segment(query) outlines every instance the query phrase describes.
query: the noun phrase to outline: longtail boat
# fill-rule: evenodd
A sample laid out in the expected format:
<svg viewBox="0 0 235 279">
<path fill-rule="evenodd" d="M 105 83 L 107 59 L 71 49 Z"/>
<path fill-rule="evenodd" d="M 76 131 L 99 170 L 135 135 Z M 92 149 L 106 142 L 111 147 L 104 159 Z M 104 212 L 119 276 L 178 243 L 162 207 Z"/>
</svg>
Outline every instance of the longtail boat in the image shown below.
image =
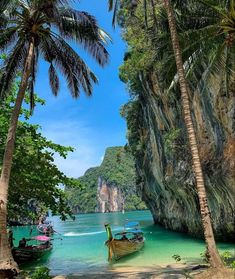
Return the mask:
<svg viewBox="0 0 235 279">
<path fill-rule="evenodd" d="M 12 253 L 14 258 L 17 263 L 22 263 L 31 261 L 36 260 L 47 254 L 52 250 L 52 245 L 50 241 L 52 239 L 46 236 L 36 236 L 34 237 L 33 237 L 29 240 L 35 240 L 40 242 L 40 244 L 34 245 L 25 245 L 25 247 L 15 247 L 12 249 Z"/>
<path fill-rule="evenodd" d="M 143 231 L 139 229 L 139 223 L 137 222 L 130 222 L 125 225 L 125 226 L 123 231 L 115 234 L 114 237 L 113 237 L 110 225 L 109 224 L 105 224 L 106 231 L 108 236 L 108 240 L 105 243 L 108 248 L 108 260 L 110 261 L 114 259 L 115 260 L 121 259 L 120 258 L 138 251 L 143 247 L 144 243 L 144 238 Z"/>
<path fill-rule="evenodd" d="M 53 226 L 51 222 L 48 221 L 42 224 L 39 224 L 37 227 L 38 232 L 46 235 L 47 236 L 51 236 L 54 232 Z"/>
</svg>

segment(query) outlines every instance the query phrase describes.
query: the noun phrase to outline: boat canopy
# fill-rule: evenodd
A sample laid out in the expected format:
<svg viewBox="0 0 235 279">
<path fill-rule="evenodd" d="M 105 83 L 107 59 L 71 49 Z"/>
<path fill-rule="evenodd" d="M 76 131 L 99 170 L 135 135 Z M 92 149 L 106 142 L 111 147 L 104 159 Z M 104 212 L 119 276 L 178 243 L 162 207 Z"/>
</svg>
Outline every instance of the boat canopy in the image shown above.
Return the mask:
<svg viewBox="0 0 235 279">
<path fill-rule="evenodd" d="M 41 241 L 42 242 L 46 242 L 51 240 L 51 238 L 43 235 L 44 236 L 39 235 L 41 236 L 37 236 L 30 238 L 33 240 Z"/>
<path fill-rule="evenodd" d="M 125 227 L 128 228 L 138 227 L 139 226 L 139 222 L 129 222 L 125 224 Z"/>
<path fill-rule="evenodd" d="M 115 236 L 118 235 L 124 235 L 132 233 L 133 234 L 139 234 L 143 233 L 143 231 L 138 229 L 134 229 L 136 230 L 131 230 L 120 232 L 115 234 Z"/>
<path fill-rule="evenodd" d="M 139 229 L 134 229 L 136 230 L 128 230 L 127 233 L 131 233 L 138 234 L 136 233 L 140 234 L 138 233 L 143 233 L 143 231 Z"/>
</svg>

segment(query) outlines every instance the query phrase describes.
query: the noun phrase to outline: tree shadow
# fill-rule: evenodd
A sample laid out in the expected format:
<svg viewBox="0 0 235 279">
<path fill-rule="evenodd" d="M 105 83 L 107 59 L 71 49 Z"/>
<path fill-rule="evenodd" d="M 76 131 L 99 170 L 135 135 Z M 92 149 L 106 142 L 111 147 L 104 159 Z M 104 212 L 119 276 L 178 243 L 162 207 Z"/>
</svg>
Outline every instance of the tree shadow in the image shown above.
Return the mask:
<svg viewBox="0 0 235 279">
<path fill-rule="evenodd" d="M 153 279 L 157 278 L 162 279 L 191 279 L 193 275 L 197 274 L 203 271 L 207 266 L 203 265 L 191 266 L 187 266 L 180 265 L 178 268 L 175 264 L 173 265 L 168 265 L 165 267 L 155 266 L 157 267 L 149 267 L 142 271 L 140 270 L 133 270 L 133 267 L 130 267 L 132 271 L 128 271 L 128 266 L 125 266 L 126 270 L 122 271 L 112 270 L 114 271 L 101 272 L 82 274 L 70 275 L 65 278 L 69 279 L 76 279 L 80 278 L 89 279 L 87 278 L 94 279 L 116 279 L 120 278 L 120 279 L 124 278 L 137 279 Z"/>
</svg>

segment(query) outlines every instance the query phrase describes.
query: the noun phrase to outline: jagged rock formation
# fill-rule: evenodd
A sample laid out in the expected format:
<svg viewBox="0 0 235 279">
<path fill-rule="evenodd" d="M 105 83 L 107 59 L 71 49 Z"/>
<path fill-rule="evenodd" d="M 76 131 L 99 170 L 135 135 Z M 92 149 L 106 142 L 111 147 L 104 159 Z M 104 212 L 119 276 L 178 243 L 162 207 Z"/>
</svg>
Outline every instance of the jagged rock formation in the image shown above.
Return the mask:
<svg viewBox="0 0 235 279">
<path fill-rule="evenodd" d="M 123 194 L 119 187 L 115 185 L 111 185 L 109 184 L 100 177 L 99 177 L 98 181 L 97 198 L 97 211 L 102 213 L 107 212 L 111 212 L 122 211 L 124 208 L 125 202 Z"/>
<path fill-rule="evenodd" d="M 69 203 L 72 208 L 74 213 L 101 212 L 110 212 L 126 210 L 146 209 L 145 205 L 137 195 L 136 190 L 136 177 L 134 163 L 133 159 L 130 153 L 125 150 L 124 147 L 110 147 L 106 149 L 104 158 L 101 166 L 89 169 L 85 172 L 84 176 L 80 177 L 79 180 L 83 187 L 82 189 L 78 188 L 66 188 L 66 192 L 68 196 Z"/>
<path fill-rule="evenodd" d="M 178 231 L 188 232 L 196 236 L 202 236 L 202 229 L 194 177 L 191 166 L 191 159 L 180 107 L 180 100 L 171 96 L 167 96 L 166 92 L 161 92 L 158 87 L 156 78 L 153 73 L 149 76 L 141 77 L 142 92 L 138 100 L 128 104 L 126 108 L 126 115 L 129 133 L 129 142 L 136 160 L 138 180 L 138 188 L 146 204 L 151 211 L 156 223 L 161 224 L 170 229 Z M 192 99 L 196 132 L 199 144 L 200 155 L 205 176 L 207 192 L 215 231 L 217 238 L 222 238 L 226 240 L 234 239 L 235 177 L 235 156 L 234 119 L 235 115 L 234 104 L 234 98 L 231 91 L 231 95 L 227 96 L 216 85 L 216 81 L 212 80 L 210 91 L 205 91 L 203 95 L 198 91 L 193 92 Z"/>
</svg>

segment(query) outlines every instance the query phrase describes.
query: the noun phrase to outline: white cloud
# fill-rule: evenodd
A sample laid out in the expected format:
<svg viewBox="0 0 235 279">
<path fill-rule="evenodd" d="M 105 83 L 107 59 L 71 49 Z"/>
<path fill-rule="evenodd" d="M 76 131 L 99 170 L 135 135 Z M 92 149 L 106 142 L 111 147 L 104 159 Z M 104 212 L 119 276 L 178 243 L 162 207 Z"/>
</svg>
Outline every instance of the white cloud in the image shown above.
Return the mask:
<svg viewBox="0 0 235 279">
<path fill-rule="evenodd" d="M 55 122 L 51 122 L 47 123 L 45 129 L 43 126 L 43 134 L 49 139 L 56 143 L 66 146 L 71 146 L 76 149 L 72 154 L 71 152 L 65 160 L 58 155 L 54 157 L 56 164 L 60 170 L 64 172 L 67 176 L 74 177 L 78 177 L 84 174 L 84 173 L 88 168 L 101 164 L 97 160 L 97 152 L 95 148 L 94 142 L 92 142 L 93 137 L 92 134 L 92 130 L 86 124 L 81 122 L 75 121 L 66 120 L 66 121 Z"/>
</svg>

